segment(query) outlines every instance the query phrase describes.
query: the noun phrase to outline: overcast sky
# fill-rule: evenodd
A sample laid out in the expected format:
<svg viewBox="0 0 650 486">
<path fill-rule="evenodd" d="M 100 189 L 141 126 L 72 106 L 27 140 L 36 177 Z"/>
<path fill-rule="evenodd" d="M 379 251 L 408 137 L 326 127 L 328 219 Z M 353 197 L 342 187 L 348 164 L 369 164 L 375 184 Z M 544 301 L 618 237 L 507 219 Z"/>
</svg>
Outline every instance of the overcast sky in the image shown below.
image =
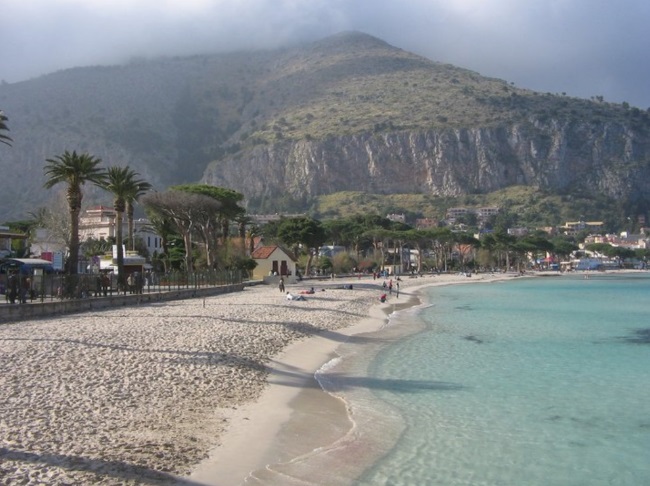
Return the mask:
<svg viewBox="0 0 650 486">
<path fill-rule="evenodd" d="M 511 82 L 520 87 L 587 98 L 599 95 L 612 102 L 626 102 L 643 109 L 650 108 L 650 0 L 182 0 L 2 0 L 0 24 L 0 79 L 12 83 L 70 67 L 127 62 L 130 58 L 183 55 L 244 49 L 277 47 L 301 40 L 313 40 L 345 30 L 356 30 L 376 36 L 395 46 L 415 52 L 433 60 L 449 63 Z"/>
</svg>

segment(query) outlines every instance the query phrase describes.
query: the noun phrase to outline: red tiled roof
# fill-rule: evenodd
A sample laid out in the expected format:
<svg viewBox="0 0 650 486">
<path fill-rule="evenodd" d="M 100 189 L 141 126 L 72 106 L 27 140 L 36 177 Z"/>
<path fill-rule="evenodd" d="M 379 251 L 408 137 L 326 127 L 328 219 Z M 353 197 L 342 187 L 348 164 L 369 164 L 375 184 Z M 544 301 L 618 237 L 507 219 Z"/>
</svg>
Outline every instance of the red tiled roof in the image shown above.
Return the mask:
<svg viewBox="0 0 650 486">
<path fill-rule="evenodd" d="M 250 256 L 254 259 L 266 259 L 270 257 L 273 252 L 277 249 L 278 249 L 278 246 L 263 246 L 256 249 L 255 250 Z"/>
<path fill-rule="evenodd" d="M 252 254 L 251 253 L 251 258 L 256 259 L 268 259 L 273 253 L 277 249 L 286 255 L 291 261 L 295 262 L 296 258 L 292 252 L 282 247 L 277 245 L 271 246 L 261 246 L 254 250 Z"/>
</svg>

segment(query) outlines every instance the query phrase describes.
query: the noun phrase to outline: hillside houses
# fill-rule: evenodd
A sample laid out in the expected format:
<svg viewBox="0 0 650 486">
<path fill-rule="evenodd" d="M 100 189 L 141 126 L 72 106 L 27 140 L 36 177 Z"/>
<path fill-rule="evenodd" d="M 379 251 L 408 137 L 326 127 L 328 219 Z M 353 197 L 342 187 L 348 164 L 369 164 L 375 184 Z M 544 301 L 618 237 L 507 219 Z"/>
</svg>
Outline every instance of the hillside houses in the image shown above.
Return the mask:
<svg viewBox="0 0 650 486">
<path fill-rule="evenodd" d="M 415 227 L 419 230 L 428 229 L 434 228 L 439 226 L 439 222 L 437 219 L 431 218 L 418 218 L 415 223 Z"/>
<path fill-rule="evenodd" d="M 591 244 L 607 244 L 616 247 L 626 248 L 634 250 L 637 249 L 646 249 L 650 247 L 650 237 L 645 234 L 630 234 L 626 232 L 623 232 L 618 235 L 614 234 L 596 235 L 589 235 L 584 241 L 583 245 L 585 246 Z"/>
<path fill-rule="evenodd" d="M 497 207 L 481 207 L 477 208 L 457 207 L 449 208 L 446 213 L 446 221 L 450 224 L 455 224 L 457 220 L 462 219 L 470 215 L 477 218 L 478 223 L 483 223 L 490 218 L 499 214 L 500 209 Z"/>
<path fill-rule="evenodd" d="M 583 257 L 608 258 L 627 266 L 635 259 L 645 261 L 650 254 L 643 251 L 635 253 L 621 250 L 648 250 L 648 239 L 645 232 L 612 234 L 604 232 L 605 223 L 598 221 L 570 221 L 554 227 L 530 227 L 513 225 L 507 228 L 508 237 L 503 236 L 504 222 L 517 220 L 493 205 L 478 208 L 454 207 L 445 212 L 448 219 L 416 218 L 414 213 L 390 213 L 379 223 L 371 219 L 367 228 L 363 219 L 355 217 L 343 222 L 351 232 L 360 231 L 359 235 L 327 234 L 324 241 L 332 244 L 320 244 L 316 252 L 312 252 L 314 269 L 347 267 L 364 271 L 378 266 L 397 272 L 419 271 L 423 268 L 487 268 L 503 263 L 498 260 L 509 259 L 506 267 L 528 268 L 538 269 L 562 263 L 561 268 L 574 268 L 573 261 Z M 214 235 L 216 248 L 223 251 L 220 257 L 226 266 L 253 259 L 258 266 L 252 273 L 259 277 L 296 275 L 298 270 L 304 268 L 308 254 L 306 249 L 292 243 L 296 255 L 280 255 L 282 242 L 277 235 L 277 223 L 286 218 L 306 217 L 304 214 L 276 214 L 250 215 L 244 228 L 231 226 L 228 239 Z M 87 242 L 80 253 L 80 273 L 90 266 L 90 250 L 106 255 L 111 254 L 104 242 L 114 242 L 116 235 L 116 213 L 111 206 L 94 206 L 85 210 L 80 217 L 79 233 L 81 242 Z M 25 251 L 37 256 L 58 254 L 61 261 L 68 249 L 64 238 L 46 234 L 45 230 L 32 228 L 29 235 L 12 235 L 25 241 Z M 138 239 L 141 254 L 155 257 L 151 263 L 157 266 L 162 249 L 162 238 L 154 232 L 146 219 L 136 219 L 134 240 Z M 19 247 L 19 242 L 4 237 L 0 227 L 0 251 L 10 254 Z M 199 250 L 205 249 L 206 242 L 197 235 L 193 245 Z M 178 258 L 174 252 L 180 246 L 168 247 L 177 267 Z M 234 238 L 235 231 L 248 230 L 245 236 Z M 125 218 L 122 233 L 126 237 L 128 223 Z M 606 244 L 607 248 L 589 246 Z M 329 230 L 329 221 L 322 225 Z M 387 225 L 386 219 L 397 224 Z M 266 236 L 268 243 L 261 243 Z"/>
<path fill-rule="evenodd" d="M 563 225 L 558 228 L 562 233 L 569 236 L 573 236 L 580 232 L 585 231 L 592 233 L 597 233 L 602 232 L 604 226 L 604 222 L 600 221 L 584 222 L 586 221 L 577 221 L 575 222 L 567 222 Z"/>
</svg>

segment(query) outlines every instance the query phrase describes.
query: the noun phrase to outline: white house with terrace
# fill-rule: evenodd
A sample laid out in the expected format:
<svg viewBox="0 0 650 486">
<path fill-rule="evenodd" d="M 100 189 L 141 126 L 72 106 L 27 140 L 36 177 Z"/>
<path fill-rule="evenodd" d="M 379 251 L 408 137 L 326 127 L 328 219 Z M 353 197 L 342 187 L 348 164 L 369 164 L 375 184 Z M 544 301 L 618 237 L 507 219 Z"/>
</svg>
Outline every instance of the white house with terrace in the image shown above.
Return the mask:
<svg viewBox="0 0 650 486">
<path fill-rule="evenodd" d="M 96 206 L 86 209 L 80 218 L 79 230 L 80 240 L 84 241 L 90 238 L 101 239 L 116 238 L 116 213 L 114 209 L 106 206 Z M 149 254 L 152 255 L 156 252 L 160 253 L 162 250 L 162 238 L 156 234 L 147 219 L 136 219 L 134 222 L 134 240 L 140 240 L 147 249 Z M 125 217 L 122 226 L 122 234 L 126 238 L 128 234 L 128 224 Z"/>
</svg>

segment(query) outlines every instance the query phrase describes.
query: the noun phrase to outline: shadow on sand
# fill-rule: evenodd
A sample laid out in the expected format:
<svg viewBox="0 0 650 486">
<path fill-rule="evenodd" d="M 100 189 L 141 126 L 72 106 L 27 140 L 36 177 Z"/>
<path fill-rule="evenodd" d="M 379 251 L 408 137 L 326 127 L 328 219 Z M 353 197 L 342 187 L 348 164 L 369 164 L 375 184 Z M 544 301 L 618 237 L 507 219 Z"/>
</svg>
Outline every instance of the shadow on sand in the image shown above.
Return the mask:
<svg viewBox="0 0 650 486">
<path fill-rule="evenodd" d="M 453 391 L 462 390 L 467 388 L 460 384 L 448 382 L 421 380 L 399 379 L 387 379 L 347 375 L 338 373 L 327 373 L 328 382 L 335 383 L 337 389 L 343 391 L 358 388 L 392 391 L 398 393 L 415 393 L 433 391 Z M 297 369 L 283 364 L 278 364 L 278 368 L 272 368 L 272 373 L 268 380 L 270 384 L 293 387 L 305 387 L 322 388 L 312 373 L 306 373 Z"/>
<path fill-rule="evenodd" d="M 0 461 L 15 461 L 23 463 L 38 464 L 48 466 L 54 466 L 71 471 L 87 472 L 97 476 L 96 480 L 101 481 L 110 478 L 121 481 L 132 480 L 137 480 L 137 484 L 195 486 L 200 486 L 200 484 L 169 473 L 154 470 L 149 468 L 120 461 L 110 461 L 94 458 L 47 453 L 36 453 L 0 448 Z"/>
</svg>

